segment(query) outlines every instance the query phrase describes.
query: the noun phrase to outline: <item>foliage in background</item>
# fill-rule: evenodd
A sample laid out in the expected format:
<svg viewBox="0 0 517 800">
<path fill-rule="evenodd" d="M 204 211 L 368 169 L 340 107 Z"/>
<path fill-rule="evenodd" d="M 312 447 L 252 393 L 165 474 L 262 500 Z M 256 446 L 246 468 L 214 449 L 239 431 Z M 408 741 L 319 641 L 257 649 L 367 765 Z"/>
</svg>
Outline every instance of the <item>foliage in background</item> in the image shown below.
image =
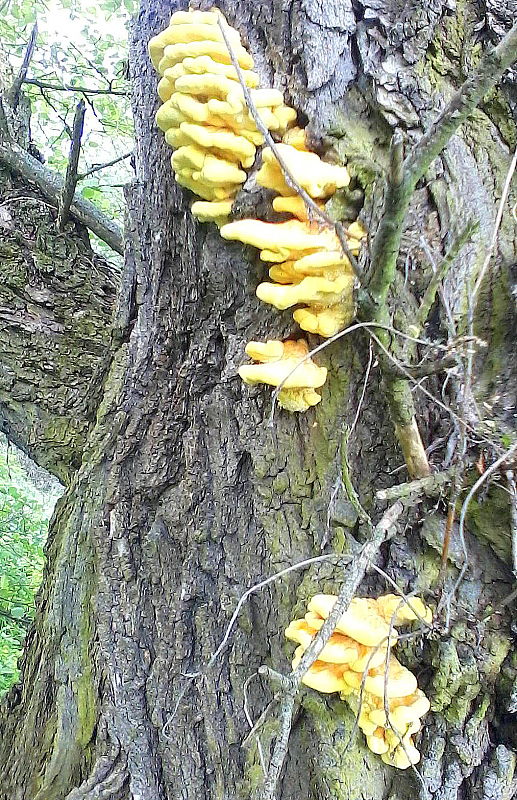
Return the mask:
<svg viewBox="0 0 517 800">
<path fill-rule="evenodd" d="M 43 547 L 51 514 L 59 491 L 50 478 L 46 486 L 37 487 L 27 472 L 14 449 L 1 442 L 0 447 L 0 693 L 7 689 L 18 677 L 17 663 L 22 647 L 27 627 L 34 612 L 34 597 L 41 581 L 43 565 Z"/>
<path fill-rule="evenodd" d="M 81 97 L 85 99 L 87 109 L 79 170 L 80 174 L 125 155 L 132 150 L 133 132 L 128 83 L 126 78 L 127 28 L 130 16 L 136 9 L 136 0 L 99 0 L 86 4 L 73 0 L 4 0 L 0 5 L 0 45 L 15 72 L 20 66 L 34 22 L 38 23 L 37 45 L 26 77 L 40 85 L 25 83 L 22 90 L 31 102 L 31 128 L 33 142 L 48 166 L 64 175 L 69 154 L 71 130 L 76 106 Z M 124 206 L 122 188 L 131 177 L 130 160 L 126 159 L 106 168 L 88 175 L 78 184 L 78 191 L 111 217 L 121 217 Z"/>
</svg>

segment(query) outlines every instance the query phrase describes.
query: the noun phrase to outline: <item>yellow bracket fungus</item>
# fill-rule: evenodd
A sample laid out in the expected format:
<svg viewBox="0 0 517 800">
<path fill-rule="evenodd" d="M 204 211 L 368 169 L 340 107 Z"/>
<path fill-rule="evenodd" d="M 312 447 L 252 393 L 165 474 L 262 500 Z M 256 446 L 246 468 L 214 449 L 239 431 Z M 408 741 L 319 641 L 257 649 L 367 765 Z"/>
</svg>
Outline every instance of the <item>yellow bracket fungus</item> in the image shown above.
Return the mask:
<svg viewBox="0 0 517 800">
<path fill-rule="evenodd" d="M 327 372 L 326 368 L 319 367 L 310 359 L 305 358 L 309 351 L 306 342 L 301 339 L 297 341 L 290 340 L 283 342 L 270 340 L 265 344 L 258 342 L 250 342 L 246 347 L 247 356 L 260 363 L 240 366 L 239 374 L 244 382 L 250 384 L 263 383 L 273 386 L 278 386 L 285 381 L 278 395 L 278 402 L 284 408 L 291 411 L 304 411 L 321 401 L 321 397 L 315 390 L 325 383 Z"/>
<path fill-rule="evenodd" d="M 242 241 L 259 248 L 261 260 L 272 262 L 270 277 L 276 283 L 262 283 L 257 290 L 259 298 L 282 309 L 298 305 L 292 316 L 303 330 L 330 337 L 346 326 L 354 317 L 353 274 L 334 230 L 320 225 L 308 212 L 302 198 L 287 185 L 275 155 L 268 146 L 262 153 L 262 165 L 256 176 L 258 184 L 278 192 L 272 203 L 275 211 L 292 214 L 294 218 L 282 223 L 266 223 L 259 220 L 243 220 L 226 224 L 235 198 L 256 158 L 256 148 L 265 142 L 247 103 L 241 80 L 248 87 L 255 109 L 265 127 L 283 137 L 277 147 L 295 181 L 322 205 L 337 189 L 348 186 L 350 179 L 347 168 L 325 162 L 309 149 L 305 130 L 295 126 L 297 112 L 285 104 L 280 90 L 261 87 L 252 58 L 243 45 L 238 31 L 230 27 L 219 10 L 215 8 L 209 11 L 179 11 L 173 14 L 168 27 L 149 41 L 149 55 L 160 76 L 158 94 L 163 104 L 156 114 L 156 123 L 165 134 L 166 141 L 174 150 L 171 161 L 177 182 L 201 198 L 192 204 L 192 213 L 202 222 L 216 222 L 224 238 Z M 322 399 L 315 389 L 322 385 L 326 372 L 308 360 L 296 373 L 306 383 L 284 387 L 279 394 L 279 404 L 292 411 L 305 410 Z M 278 385 L 294 363 L 302 345 L 300 341 L 281 344 L 283 352 L 278 358 L 241 368 L 243 380 Z M 356 255 L 365 233 L 359 223 L 353 223 L 347 230 L 348 247 Z M 224 21 L 228 41 L 241 70 L 238 74 L 219 24 Z"/>
<path fill-rule="evenodd" d="M 264 142 L 248 109 L 239 77 L 219 26 L 224 17 L 218 9 L 207 11 L 180 11 L 173 14 L 168 27 L 149 42 L 149 56 L 161 77 L 158 87 L 158 94 L 163 103 L 156 116 L 157 125 L 165 132 L 167 142 L 176 150 L 171 160 L 177 181 L 209 203 L 216 202 L 218 207 L 208 208 L 206 204 L 193 203 L 192 212 L 202 221 L 214 221 L 221 226 L 230 213 L 232 204 L 219 202 L 232 200 L 247 176 L 240 166 L 247 170 L 254 162 L 257 146 Z M 285 105 L 282 93 L 276 89 L 260 88 L 258 75 L 253 71 L 253 59 L 243 46 L 238 32 L 226 24 L 226 32 L 233 52 L 243 72 L 243 78 L 250 91 L 264 123 L 270 129 L 283 135 L 296 119 L 296 111 Z"/>
<path fill-rule="evenodd" d="M 404 624 L 420 617 L 428 622 L 432 621 L 432 612 L 419 597 L 408 598 L 413 611 L 398 596 L 390 594 L 376 599 L 355 597 L 337 623 L 335 631 L 316 660 L 303 677 L 302 682 L 309 687 L 324 693 L 338 692 L 358 716 L 359 727 L 365 735 L 368 747 L 389 765 L 402 769 L 418 763 L 420 756 L 411 736 L 420 730 L 422 717 L 430 710 L 429 700 L 417 686 L 416 677 L 391 654 L 386 665 L 388 634 L 393 647 L 396 643 L 398 634 L 392 623 Z M 298 643 L 292 662 L 293 670 L 298 665 L 303 655 L 334 606 L 337 598 L 332 595 L 319 594 L 310 599 L 305 618 L 292 621 L 285 632 L 286 637 Z M 364 690 L 360 699 L 361 684 Z"/>
<path fill-rule="evenodd" d="M 327 198 L 334 194 L 337 188 L 347 187 L 350 182 L 350 177 L 346 167 L 337 166 L 322 161 L 318 155 L 309 151 L 302 151 L 289 144 L 279 143 L 277 148 L 291 175 L 301 187 L 305 189 L 312 198 Z M 295 190 L 291 189 L 285 181 L 281 168 L 273 151 L 269 148 L 265 148 L 262 154 L 263 165 L 257 174 L 257 182 L 265 188 L 273 189 L 283 196 L 292 196 L 297 194 Z"/>
</svg>

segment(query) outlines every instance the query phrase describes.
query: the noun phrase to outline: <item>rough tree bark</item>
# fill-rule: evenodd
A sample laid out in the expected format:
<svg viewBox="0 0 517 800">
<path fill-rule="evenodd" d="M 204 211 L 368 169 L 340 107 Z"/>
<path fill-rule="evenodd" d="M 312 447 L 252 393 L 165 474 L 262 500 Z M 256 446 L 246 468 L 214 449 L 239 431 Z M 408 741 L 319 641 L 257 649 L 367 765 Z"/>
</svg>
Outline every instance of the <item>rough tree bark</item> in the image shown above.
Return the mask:
<svg viewBox="0 0 517 800">
<path fill-rule="evenodd" d="M 134 31 L 131 57 L 136 131 L 136 180 L 129 193 L 128 251 L 114 328 L 118 333 L 93 425 L 79 428 L 81 460 L 65 458 L 67 471 L 77 466 L 56 511 L 49 540 L 47 569 L 23 663 L 22 681 L 2 701 L 0 754 L 0 800 L 147 800 L 254 797 L 262 777 L 256 747 L 241 748 L 248 729 L 244 712 L 245 684 L 262 663 L 287 672 L 289 652 L 282 629 L 314 591 L 336 591 L 343 575 L 328 563 L 292 574 L 252 598 L 243 609 L 236 632 L 212 670 L 177 703 L 187 674 L 202 667 L 218 645 L 239 596 L 253 583 L 294 562 L 321 552 L 353 552 L 363 535 L 358 500 L 377 519 L 376 490 L 404 480 L 401 462 L 377 369 L 373 369 L 353 437 L 347 435 L 361 395 L 368 356 L 368 340 L 358 333 L 335 343 L 320 355 L 330 374 L 321 405 L 303 416 L 277 413 L 273 429 L 267 426 L 270 393 L 242 386 L 236 374 L 246 341 L 291 333 L 291 315 L 271 312 L 253 296 L 262 267 L 246 258 L 242 247 L 222 241 L 215 229 L 192 221 L 187 195 L 172 182 L 168 149 L 154 124 L 156 78 L 146 57 L 146 40 L 165 25 L 175 5 L 165 0 L 144 0 Z M 341 2 L 228 0 L 219 6 L 247 39 L 265 84 L 283 88 L 312 126 L 315 140 L 346 158 L 365 189 L 365 218 L 372 232 L 378 222 L 388 141 L 394 124 L 405 128 L 409 142 L 418 138 L 490 38 L 509 26 L 503 8 L 468 3 Z M 510 799 L 515 792 L 510 716 L 515 676 L 507 611 L 496 608 L 511 589 L 511 570 L 486 541 L 496 537 L 501 557 L 510 528 L 507 501 L 495 515 L 490 494 L 469 526 L 485 540 L 468 534 L 469 568 L 451 609 L 452 626 L 402 648 L 401 659 L 416 671 L 433 704 L 420 741 L 422 777 L 432 800 Z M 394 319 L 405 325 L 431 275 L 428 252 L 438 261 L 468 217 L 480 221 L 476 241 L 463 249 L 445 284 L 445 296 L 457 319 L 464 313 L 466 280 L 477 271 L 489 238 L 516 134 L 508 111 L 512 84 L 494 91 L 445 151 L 415 195 L 400 261 L 400 282 L 392 298 Z M 303 690 L 279 795 L 284 800 L 399 800 L 426 796 L 414 773 L 391 770 L 365 748 L 361 736 L 344 752 L 354 719 L 342 702 Z M 509 424 L 513 373 L 508 349 L 512 311 L 507 290 L 515 236 L 510 215 L 504 216 L 497 256 L 483 292 L 480 330 L 490 345 L 479 382 L 481 399 L 493 404 L 499 426 Z M 406 591 L 436 590 L 444 522 L 442 509 L 433 500 L 419 506 L 400 533 L 381 549 L 378 562 Z M 90 396 L 93 373 L 84 348 L 76 402 L 43 403 L 34 387 L 9 407 L 2 387 L 7 433 L 29 448 L 34 404 L 40 402 L 49 420 L 78 417 L 99 398 Z M 425 399 L 419 401 L 419 420 L 427 446 L 442 440 L 429 458 L 440 467 L 452 429 L 449 415 Z M 271 698 L 271 688 L 256 675 L 249 683 L 249 706 L 256 719 Z M 50 437 L 41 436 L 34 456 L 43 464 L 60 461 Z M 462 564 L 461 548 L 453 539 L 447 580 L 454 581 Z M 382 593 L 385 583 L 374 573 L 366 575 L 360 593 Z M 260 731 L 266 758 L 275 729 L 274 714 Z M 438 305 L 430 324 L 436 334 L 442 326 Z M 64 359 L 66 388 L 75 374 Z M 27 326 L 13 322 L 15 341 Z M 9 367 L 23 383 L 13 358 Z M 428 386 L 440 393 L 437 377 Z"/>
</svg>

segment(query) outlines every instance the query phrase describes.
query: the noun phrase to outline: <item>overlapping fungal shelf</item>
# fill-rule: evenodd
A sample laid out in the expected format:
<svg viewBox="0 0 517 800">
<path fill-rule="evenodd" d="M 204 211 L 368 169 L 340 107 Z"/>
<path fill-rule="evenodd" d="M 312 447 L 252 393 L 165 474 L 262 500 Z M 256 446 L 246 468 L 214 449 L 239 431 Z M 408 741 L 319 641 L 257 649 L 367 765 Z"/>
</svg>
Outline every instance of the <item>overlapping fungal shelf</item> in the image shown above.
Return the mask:
<svg viewBox="0 0 517 800">
<path fill-rule="evenodd" d="M 192 212 L 201 222 L 214 221 L 220 228 L 221 237 L 247 243 L 260 250 L 260 259 L 270 263 L 269 274 L 271 282 L 262 282 L 257 289 L 259 299 L 282 310 L 296 306 L 292 316 L 302 330 L 329 338 L 347 326 L 354 317 L 354 276 L 348 259 L 344 254 L 335 231 L 309 216 L 304 202 L 288 184 L 274 154 L 268 146 L 261 152 L 262 164 L 255 178 L 260 185 L 277 192 L 272 202 L 275 211 L 292 215 L 285 222 L 265 222 L 254 218 L 230 222 L 232 204 L 264 140 L 246 104 L 244 93 L 219 25 L 221 21 L 263 124 L 282 141 L 277 145 L 291 175 L 320 207 L 338 190 L 351 182 L 346 168 L 325 162 L 308 148 L 304 131 L 295 125 L 297 113 L 284 103 L 283 95 L 278 90 L 260 87 L 252 58 L 242 44 L 239 33 L 229 26 L 219 10 L 205 11 L 179 11 L 172 15 L 168 28 L 149 41 L 150 58 L 161 77 L 157 91 L 163 103 L 155 118 L 174 151 L 171 162 L 177 182 L 202 198 L 192 203 Z M 290 411 L 305 411 L 322 399 L 315 389 L 322 387 L 327 371 L 306 359 L 309 345 L 302 339 L 281 342 L 249 343 L 245 352 L 258 363 L 241 367 L 240 374 L 246 383 L 262 382 L 277 387 L 297 364 L 301 364 L 278 394 L 279 404 Z M 355 221 L 346 232 L 350 251 L 357 255 L 366 231 Z"/>
<path fill-rule="evenodd" d="M 421 719 L 430 708 L 429 700 L 418 687 L 416 677 L 391 654 L 387 654 L 388 634 L 392 648 L 397 643 L 398 632 L 394 625 L 402 625 L 417 620 L 417 615 L 427 622 L 432 620 L 432 611 L 417 597 L 409 598 L 411 608 L 396 595 L 390 594 L 377 598 L 354 598 L 338 622 L 335 631 L 316 660 L 301 680 L 304 684 L 323 693 L 338 693 L 358 715 L 358 724 L 365 736 L 368 747 L 390 765 L 402 769 L 418 763 L 421 757 L 411 737 L 421 729 Z M 293 620 L 285 632 L 286 637 L 298 644 L 292 664 L 295 669 L 306 650 L 330 613 L 337 598 L 332 595 L 318 594 L 311 598 L 305 618 Z M 361 699 L 363 676 L 364 686 Z"/>
</svg>

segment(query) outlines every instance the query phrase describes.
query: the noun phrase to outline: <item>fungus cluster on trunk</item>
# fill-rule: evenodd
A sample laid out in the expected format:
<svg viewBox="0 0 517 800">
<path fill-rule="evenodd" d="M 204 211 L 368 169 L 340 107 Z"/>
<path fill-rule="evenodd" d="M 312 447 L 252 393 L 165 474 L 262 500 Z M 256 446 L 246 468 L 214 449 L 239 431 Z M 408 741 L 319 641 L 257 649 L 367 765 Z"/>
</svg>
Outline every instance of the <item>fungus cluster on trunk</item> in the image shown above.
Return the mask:
<svg viewBox="0 0 517 800">
<path fill-rule="evenodd" d="M 432 612 L 418 597 L 409 598 L 409 606 L 398 596 L 390 594 L 379 598 L 354 598 L 346 612 L 340 617 L 334 632 L 316 660 L 302 678 L 303 684 L 323 693 L 338 693 L 358 715 L 358 725 L 365 735 L 368 747 L 390 765 L 403 770 L 419 762 L 420 755 L 411 737 L 421 729 L 421 719 L 430 708 L 429 700 L 418 687 L 416 677 L 395 658 L 390 649 L 398 640 L 398 633 L 394 625 L 402 625 L 420 618 L 430 623 L 432 619 Z M 309 602 L 305 618 L 292 621 L 285 632 L 287 638 L 298 643 L 291 665 L 296 668 L 306 650 L 330 613 L 337 598 L 332 595 L 317 594 Z"/>
<path fill-rule="evenodd" d="M 173 147 L 172 164 L 177 182 L 202 198 L 192 204 L 192 212 L 201 222 L 215 221 L 223 237 L 252 245 L 260 250 L 260 258 L 272 264 L 268 274 L 273 282 L 262 282 L 257 289 L 257 297 L 281 310 L 297 306 L 292 316 L 301 329 L 328 338 L 344 328 L 354 318 L 354 274 L 334 230 L 310 217 L 303 199 L 290 187 L 272 150 L 265 147 L 256 180 L 262 186 L 278 193 L 271 203 L 276 212 L 293 215 L 288 221 L 270 222 L 250 218 L 229 223 L 233 201 L 256 158 L 256 148 L 265 142 L 248 107 L 240 77 L 249 89 L 252 101 L 265 126 L 281 140 L 277 145 L 292 177 L 320 207 L 340 188 L 348 186 L 350 178 L 346 167 L 329 164 L 308 149 L 305 131 L 295 125 L 297 112 L 285 104 L 282 93 L 277 90 L 259 87 L 259 76 L 253 71 L 254 61 L 242 44 L 239 32 L 229 26 L 219 10 L 203 11 L 180 11 L 173 14 L 168 27 L 149 42 L 150 58 L 161 77 L 157 91 L 163 103 L 156 116 L 157 125 L 165 132 L 166 141 Z M 295 373 L 279 393 L 279 404 L 290 411 L 305 411 L 322 399 L 315 390 L 325 382 L 326 372 L 307 359 L 308 345 L 303 339 L 249 344 L 245 352 L 260 363 L 241 368 L 240 375 L 248 383 L 263 382 L 277 387 L 299 363 Z M 349 250 L 356 255 L 366 232 L 357 221 L 346 229 Z M 225 31 L 233 53 L 229 52 L 218 21 L 224 21 Z M 232 63 L 232 55 L 239 62 L 240 76 Z"/>
</svg>

